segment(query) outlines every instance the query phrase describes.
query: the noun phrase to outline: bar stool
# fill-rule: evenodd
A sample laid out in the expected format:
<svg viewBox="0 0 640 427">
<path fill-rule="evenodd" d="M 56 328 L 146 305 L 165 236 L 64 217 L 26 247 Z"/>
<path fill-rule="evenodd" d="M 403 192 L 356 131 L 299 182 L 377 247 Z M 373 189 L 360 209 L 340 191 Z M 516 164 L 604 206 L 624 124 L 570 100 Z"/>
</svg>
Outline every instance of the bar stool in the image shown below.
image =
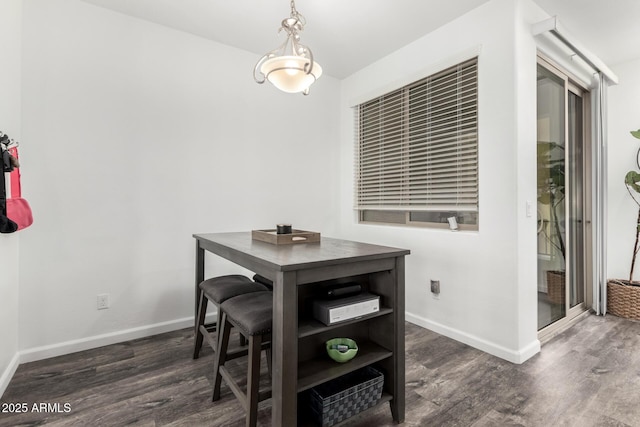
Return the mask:
<svg viewBox="0 0 640 427">
<path fill-rule="evenodd" d="M 269 347 L 265 345 L 270 339 L 273 313 L 272 308 L 272 292 L 256 292 L 235 297 L 228 300 L 221 304 L 222 318 L 221 335 L 219 339 L 219 349 L 216 353 L 214 371 L 215 378 L 214 382 L 213 401 L 219 400 L 222 377 L 247 412 L 246 427 L 256 427 L 258 402 L 271 397 L 271 389 L 259 393 L 260 363 L 261 349 Z M 249 340 L 247 379 L 246 393 L 244 393 L 238 384 L 232 377 L 225 366 L 231 325 L 235 327 Z M 269 355 L 267 353 L 268 363 L 270 364 Z"/>
<path fill-rule="evenodd" d="M 214 331 L 219 329 L 221 322 L 221 314 L 220 305 L 228 299 L 241 295 L 256 292 L 267 291 L 266 287 L 253 281 L 247 277 L 242 275 L 225 275 L 205 280 L 199 284 L 199 305 L 195 330 L 195 339 L 193 359 L 198 359 L 204 337 L 215 352 L 218 338 Z M 207 309 L 208 301 L 212 301 L 218 309 L 216 325 L 205 326 L 205 318 Z"/>
</svg>

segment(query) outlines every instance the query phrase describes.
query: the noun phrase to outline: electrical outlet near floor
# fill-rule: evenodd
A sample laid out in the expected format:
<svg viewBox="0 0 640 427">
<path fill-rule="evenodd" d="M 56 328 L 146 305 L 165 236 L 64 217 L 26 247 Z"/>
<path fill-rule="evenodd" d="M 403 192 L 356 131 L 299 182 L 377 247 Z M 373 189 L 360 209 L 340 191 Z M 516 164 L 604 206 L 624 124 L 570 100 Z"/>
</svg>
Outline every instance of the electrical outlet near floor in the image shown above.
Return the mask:
<svg viewBox="0 0 640 427">
<path fill-rule="evenodd" d="M 432 280 L 430 281 L 431 285 L 431 292 L 437 295 L 438 294 L 440 293 L 440 281 L 438 280 Z"/>
<path fill-rule="evenodd" d="M 109 307 L 109 294 L 100 294 L 98 295 L 97 296 L 97 309 L 99 310 L 108 309 Z"/>
</svg>

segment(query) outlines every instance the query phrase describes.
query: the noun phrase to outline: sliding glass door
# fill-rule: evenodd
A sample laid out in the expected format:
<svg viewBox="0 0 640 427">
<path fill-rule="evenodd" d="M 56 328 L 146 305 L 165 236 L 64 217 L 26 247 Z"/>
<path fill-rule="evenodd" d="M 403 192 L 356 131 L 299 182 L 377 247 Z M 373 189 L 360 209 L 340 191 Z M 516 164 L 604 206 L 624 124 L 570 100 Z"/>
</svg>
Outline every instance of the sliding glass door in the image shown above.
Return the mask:
<svg viewBox="0 0 640 427">
<path fill-rule="evenodd" d="M 585 296 L 588 279 L 585 273 L 586 260 L 590 253 L 586 243 L 587 203 L 589 146 L 586 142 L 585 121 L 585 99 L 589 94 L 571 81 L 568 76 L 547 61 L 540 59 L 538 66 L 537 93 L 537 159 L 538 269 L 538 329 L 542 330 L 558 323 L 569 320 L 585 310 Z"/>
</svg>

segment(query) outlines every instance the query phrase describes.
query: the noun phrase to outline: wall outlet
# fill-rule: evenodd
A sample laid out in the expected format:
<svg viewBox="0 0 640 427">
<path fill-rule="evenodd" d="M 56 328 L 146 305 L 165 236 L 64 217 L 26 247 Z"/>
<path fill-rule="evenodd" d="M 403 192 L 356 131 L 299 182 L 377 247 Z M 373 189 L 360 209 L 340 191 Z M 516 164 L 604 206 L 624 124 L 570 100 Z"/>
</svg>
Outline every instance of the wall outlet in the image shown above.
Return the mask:
<svg viewBox="0 0 640 427">
<path fill-rule="evenodd" d="M 440 292 L 440 284 L 439 280 L 431 280 L 431 292 L 435 294 L 439 294 Z"/>
<path fill-rule="evenodd" d="M 98 295 L 97 296 L 97 309 L 99 310 L 108 309 L 109 307 L 109 294 L 100 294 Z"/>
</svg>

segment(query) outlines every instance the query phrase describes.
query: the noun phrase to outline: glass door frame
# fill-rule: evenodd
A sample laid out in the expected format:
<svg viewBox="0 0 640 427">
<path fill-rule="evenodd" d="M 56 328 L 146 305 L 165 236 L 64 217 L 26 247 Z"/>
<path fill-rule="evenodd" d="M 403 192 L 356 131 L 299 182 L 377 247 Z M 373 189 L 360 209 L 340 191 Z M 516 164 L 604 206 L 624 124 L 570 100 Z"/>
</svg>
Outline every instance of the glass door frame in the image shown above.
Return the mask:
<svg viewBox="0 0 640 427">
<path fill-rule="evenodd" d="M 583 216 L 582 239 L 584 243 L 581 274 L 584 278 L 583 289 L 584 300 L 571 308 L 570 289 L 572 280 L 570 268 L 566 265 L 574 255 L 571 251 L 573 238 L 569 232 L 569 225 L 565 224 L 566 241 L 565 274 L 565 316 L 537 331 L 539 341 L 545 341 L 566 329 L 579 320 L 587 313 L 592 304 L 593 276 L 592 268 L 588 267 L 593 263 L 592 228 L 592 158 L 593 152 L 591 132 L 591 112 L 590 92 L 586 85 L 577 78 L 556 64 L 553 60 L 538 52 L 537 64 L 564 81 L 564 129 L 565 147 L 569 146 L 569 91 L 582 99 L 583 170 L 582 177 L 583 184 L 582 207 Z M 570 150 L 565 148 L 565 171 L 572 160 Z M 565 211 L 568 217 L 571 200 L 565 193 Z M 569 189 L 569 174 L 565 172 L 565 189 Z"/>
</svg>

